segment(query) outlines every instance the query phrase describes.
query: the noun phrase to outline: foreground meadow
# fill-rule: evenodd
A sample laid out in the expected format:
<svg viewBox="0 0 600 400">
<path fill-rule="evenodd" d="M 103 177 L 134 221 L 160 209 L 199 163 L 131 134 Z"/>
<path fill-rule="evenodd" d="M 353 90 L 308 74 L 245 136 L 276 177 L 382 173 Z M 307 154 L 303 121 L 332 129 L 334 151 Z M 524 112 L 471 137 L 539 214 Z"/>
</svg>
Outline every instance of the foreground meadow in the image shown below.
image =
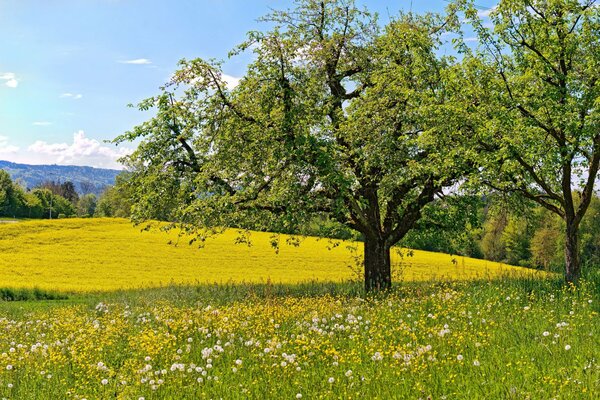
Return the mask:
<svg viewBox="0 0 600 400">
<path fill-rule="evenodd" d="M 287 237 L 281 237 L 282 244 L 277 254 L 271 246 L 272 235 L 268 233 L 251 232 L 251 246 L 235 243 L 237 233 L 232 231 L 208 240 L 205 247 L 189 246 L 187 239 L 180 239 L 177 247 L 178 238 L 175 232 L 166 233 L 159 230 L 144 231 L 123 219 L 67 219 L 61 220 L 23 222 L 0 225 L 0 272 L 0 287 L 37 287 L 48 290 L 80 292 L 103 291 L 181 284 L 243 282 L 264 283 L 268 281 L 280 283 L 347 281 L 357 277 L 349 266 L 355 266 L 354 257 L 362 252 L 360 244 L 344 242 L 333 248 L 331 241 L 305 237 L 299 247 L 284 244 Z M 487 261 L 415 250 L 411 257 L 401 257 L 393 251 L 393 263 L 402 273 L 402 279 L 409 281 L 444 279 L 467 279 L 493 277 L 509 274 L 528 275 L 532 271 Z M 349 251 L 348 246 L 358 247 L 356 254 Z"/>
<path fill-rule="evenodd" d="M 597 284 L 585 283 L 577 290 L 565 288 L 553 280 L 503 280 L 471 282 L 404 284 L 386 296 L 365 298 L 351 293 L 351 285 L 242 285 L 176 287 L 75 297 L 65 302 L 0 303 L 0 384 L 0 398 L 15 399 L 233 399 L 596 399 L 600 390 L 600 353 L 599 294 Z"/>
</svg>

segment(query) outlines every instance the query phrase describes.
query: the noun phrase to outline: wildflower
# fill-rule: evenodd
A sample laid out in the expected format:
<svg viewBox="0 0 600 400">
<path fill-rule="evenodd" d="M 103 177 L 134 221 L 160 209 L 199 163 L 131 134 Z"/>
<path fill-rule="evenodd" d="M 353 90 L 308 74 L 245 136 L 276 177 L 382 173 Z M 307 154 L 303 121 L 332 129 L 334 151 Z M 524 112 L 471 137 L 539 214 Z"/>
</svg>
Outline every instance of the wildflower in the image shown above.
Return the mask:
<svg viewBox="0 0 600 400">
<path fill-rule="evenodd" d="M 6 366 L 6 370 L 12 370 L 13 368 L 13 366 L 9 364 L 9 365 Z"/>
<path fill-rule="evenodd" d="M 198 377 L 197 380 L 198 383 L 202 383 L 203 382 L 203 378 L 202 377 Z"/>
<path fill-rule="evenodd" d="M 237 359 L 235 362 L 235 364 L 239 366 L 240 365 L 242 365 L 242 361 L 241 359 Z"/>
<path fill-rule="evenodd" d="M 108 383 L 108 379 L 102 379 L 101 384 L 103 385 L 107 385 Z"/>
<path fill-rule="evenodd" d="M 333 377 L 330 377 L 328 380 L 329 383 L 332 384 L 336 381 L 335 380 Z"/>
<path fill-rule="evenodd" d="M 13 388 L 13 384 L 12 383 L 8 383 L 7 386 L 9 388 Z"/>
<path fill-rule="evenodd" d="M 458 361 L 462 361 L 464 357 L 460 354 L 458 356 L 457 354 L 457 359 Z"/>
<path fill-rule="evenodd" d="M 381 361 L 383 359 L 383 355 L 379 352 L 377 352 L 372 356 L 372 360 L 377 361 Z"/>
<path fill-rule="evenodd" d="M 345 374 L 346 377 L 351 377 L 353 373 L 352 370 L 348 370 Z"/>
<path fill-rule="evenodd" d="M 566 346 L 564 347 L 566 351 L 570 350 L 571 348 L 571 346 L 567 344 L 568 345 L 564 345 Z"/>
<path fill-rule="evenodd" d="M 301 399 L 302 398 L 302 394 L 301 393 L 297 393 L 296 395 L 296 399 Z"/>
<path fill-rule="evenodd" d="M 233 373 L 237 373 L 238 369 L 235 367 L 233 367 L 232 370 Z"/>
<path fill-rule="evenodd" d="M 551 334 L 547 331 L 545 331 L 541 334 L 545 337 L 546 337 L 550 335 Z"/>
<path fill-rule="evenodd" d="M 480 362 L 478 360 L 474 360 L 473 363 L 474 366 L 478 367 L 480 366 Z"/>
</svg>

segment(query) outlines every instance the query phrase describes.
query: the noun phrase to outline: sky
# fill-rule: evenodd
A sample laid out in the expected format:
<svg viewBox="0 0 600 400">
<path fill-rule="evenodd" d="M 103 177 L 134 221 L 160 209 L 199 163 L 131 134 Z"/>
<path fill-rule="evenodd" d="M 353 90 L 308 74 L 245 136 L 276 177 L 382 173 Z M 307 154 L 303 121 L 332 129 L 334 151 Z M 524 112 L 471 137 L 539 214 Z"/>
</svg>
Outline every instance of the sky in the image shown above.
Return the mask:
<svg viewBox="0 0 600 400">
<path fill-rule="evenodd" d="M 244 74 L 250 55 L 227 59 L 227 52 L 244 40 L 248 31 L 266 29 L 265 24 L 256 20 L 273 9 L 287 9 L 293 2 L 286 0 L 0 0 L 0 160 L 36 164 L 82 165 L 120 169 L 117 159 L 131 151 L 136 144 L 114 145 L 105 142 L 127 131 L 152 115 L 126 106 L 156 94 L 160 86 L 166 83 L 182 58 L 213 58 L 225 60 L 224 71 L 233 83 Z M 379 13 L 382 23 L 402 10 L 442 12 L 447 3 L 443 0 L 356 0 L 359 4 Z M 481 0 L 477 2 L 483 9 L 494 6 L 495 1 Z"/>
</svg>

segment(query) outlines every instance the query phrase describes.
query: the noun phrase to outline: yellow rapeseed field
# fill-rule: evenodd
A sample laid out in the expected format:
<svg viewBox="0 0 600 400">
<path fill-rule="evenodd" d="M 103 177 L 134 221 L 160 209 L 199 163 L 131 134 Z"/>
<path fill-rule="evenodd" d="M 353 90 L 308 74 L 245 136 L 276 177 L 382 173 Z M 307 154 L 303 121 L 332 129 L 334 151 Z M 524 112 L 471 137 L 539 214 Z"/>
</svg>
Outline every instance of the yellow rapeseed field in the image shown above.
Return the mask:
<svg viewBox="0 0 600 400">
<path fill-rule="evenodd" d="M 250 282 L 294 283 L 312 281 L 346 281 L 357 277 L 350 266 L 355 264 L 354 255 L 348 248 L 353 243 L 342 243 L 333 249 L 330 241 L 306 237 L 298 247 L 286 245 L 284 237 L 279 253 L 275 252 L 270 244 L 272 234 L 255 232 L 251 233 L 251 246 L 234 243 L 238 233 L 232 230 L 208 240 L 205 247 L 200 249 L 183 239 L 178 246 L 168 243 L 177 239 L 176 232 L 165 233 L 159 230 L 144 231 L 123 219 L 66 219 L 68 220 L 34 221 L 0 225 L 0 287 L 36 287 L 52 290 L 83 292 L 139 288 L 175 284 Z M 487 278 L 505 274 L 529 274 L 529 270 L 481 260 L 415 250 L 411 257 L 393 255 L 393 262 L 404 280 L 424 280 L 444 278 L 460 279 Z M 354 244 L 360 256 L 361 246 Z"/>
</svg>

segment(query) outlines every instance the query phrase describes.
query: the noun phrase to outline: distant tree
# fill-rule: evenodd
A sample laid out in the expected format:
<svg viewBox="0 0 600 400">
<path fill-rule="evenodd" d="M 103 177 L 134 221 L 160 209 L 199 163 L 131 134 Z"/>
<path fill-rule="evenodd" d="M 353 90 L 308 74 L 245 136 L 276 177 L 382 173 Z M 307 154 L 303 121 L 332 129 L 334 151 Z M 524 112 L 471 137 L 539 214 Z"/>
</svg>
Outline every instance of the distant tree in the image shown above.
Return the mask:
<svg viewBox="0 0 600 400">
<path fill-rule="evenodd" d="M 91 193 L 89 194 L 85 194 L 80 197 L 77 203 L 77 215 L 81 217 L 93 216 L 95 213 L 97 205 L 97 200 L 96 195 Z"/>
<path fill-rule="evenodd" d="M 463 177 L 470 166 L 464 164 L 455 141 L 462 126 L 454 114 L 455 109 L 447 83 L 453 74 L 452 59 L 440 57 L 438 52 L 444 19 L 433 16 L 399 15 L 382 31 L 371 14 L 354 6 L 352 1 L 299 0 L 292 11 L 275 11 L 264 19 L 274 28 L 267 32 L 250 32 L 249 40 L 232 53 L 253 49 L 256 58 L 235 90 L 228 90 L 219 65 L 199 59 L 184 62 L 162 93 L 139 104 L 141 109 L 156 108 L 156 116 L 115 141 L 143 140 L 127 162 L 136 168 L 133 177 L 136 198 L 134 217 L 140 221 L 154 215 L 165 202 L 176 205 L 171 217 L 185 228 L 263 226 L 282 232 L 292 232 L 316 214 L 331 218 L 362 234 L 364 241 L 365 290 L 391 287 L 390 248 L 405 236 L 421 217 L 422 208 Z"/>
<path fill-rule="evenodd" d="M 60 213 L 66 216 L 71 216 L 75 215 L 75 208 L 71 202 L 61 196 L 54 194 L 50 189 L 42 188 L 36 188 L 31 192 L 39 201 L 40 206 L 43 211 L 41 217 L 52 219 L 57 218 Z"/>
<path fill-rule="evenodd" d="M 544 208 L 538 210 L 540 224 L 538 228 L 534 233 L 531 242 L 530 248 L 532 265 L 540 267 L 547 271 L 554 270 L 557 266 L 562 267 L 564 260 L 561 260 L 559 256 L 561 247 L 560 245 L 562 240 L 561 235 L 562 228 L 560 219 L 552 213 Z"/>
<path fill-rule="evenodd" d="M 21 216 L 22 211 L 25 206 L 25 193 L 21 186 L 13 182 L 8 172 L 0 169 L 0 216 L 17 217 Z"/>
<path fill-rule="evenodd" d="M 60 186 L 60 191 L 58 194 L 69 201 L 73 204 L 76 205 L 79 199 L 79 196 L 72 181 L 67 181 L 63 182 Z"/>
<path fill-rule="evenodd" d="M 481 245 L 484 256 L 486 259 L 494 261 L 503 261 L 506 257 L 506 249 L 503 240 L 503 236 L 504 230 L 508 224 L 508 214 L 506 208 L 501 207 L 491 209 L 488 213 L 483 228 L 483 235 Z"/>
<path fill-rule="evenodd" d="M 130 180 L 130 174 L 127 172 L 123 172 L 116 177 L 114 186 L 107 187 L 100 196 L 98 200 L 94 215 L 98 217 L 112 217 L 129 218 L 131 215 L 133 200 L 134 196 Z M 151 216 L 150 219 L 160 219 L 164 215 L 164 209 L 162 213 L 158 213 Z"/>
<path fill-rule="evenodd" d="M 488 28 L 478 17 L 478 11 L 471 1 L 458 1 L 466 4 L 466 20 L 472 21 L 481 45 L 473 54 L 466 45 L 462 47 L 466 74 L 462 84 L 465 102 L 470 112 L 464 123 L 475 129 L 474 144 L 468 149 L 482 166 L 479 175 L 480 181 L 499 191 L 515 194 L 536 202 L 557 215 L 564 221 L 565 280 L 569 282 L 577 281 L 581 273 L 580 250 L 580 227 L 592 200 L 600 163 L 600 108 L 597 101 L 600 96 L 600 49 L 598 38 L 600 27 L 600 9 L 594 0 L 501 0 L 489 15 L 494 27 Z"/>
<path fill-rule="evenodd" d="M 512 265 L 517 265 L 528 266 L 531 258 L 530 245 L 531 238 L 535 229 L 535 223 L 525 216 L 519 215 L 512 215 L 508 220 L 508 222 L 502 233 L 502 242 L 504 246 L 505 256 L 504 261 Z"/>
</svg>

